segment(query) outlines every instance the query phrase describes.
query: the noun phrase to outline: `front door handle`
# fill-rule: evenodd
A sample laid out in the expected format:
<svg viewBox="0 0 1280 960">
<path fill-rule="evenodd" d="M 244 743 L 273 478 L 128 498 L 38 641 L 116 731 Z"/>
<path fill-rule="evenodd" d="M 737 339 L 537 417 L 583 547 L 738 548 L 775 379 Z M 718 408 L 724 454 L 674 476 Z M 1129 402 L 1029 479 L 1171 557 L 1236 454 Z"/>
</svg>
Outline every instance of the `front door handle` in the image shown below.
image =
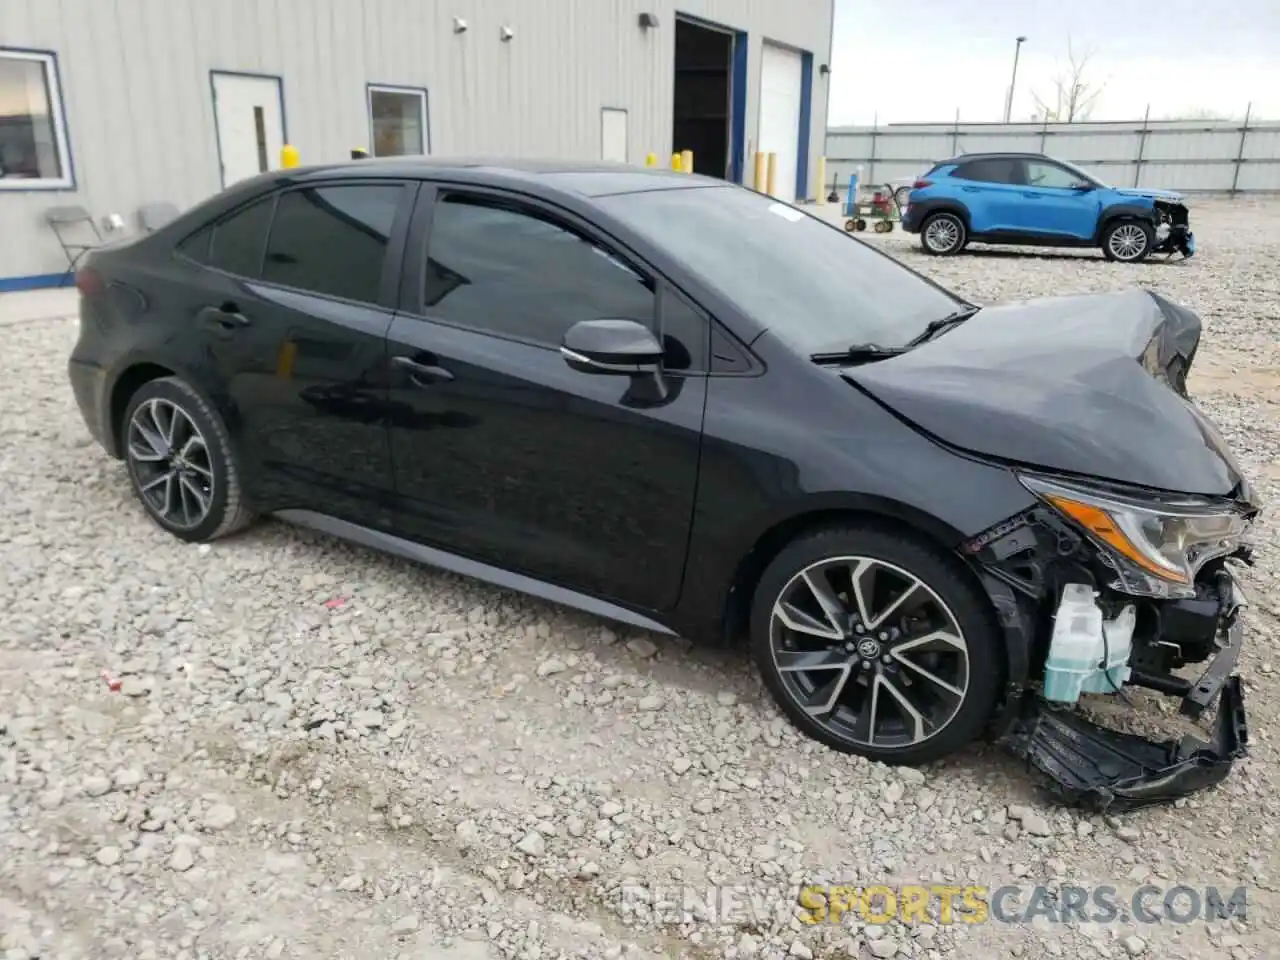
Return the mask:
<svg viewBox="0 0 1280 960">
<path fill-rule="evenodd" d="M 454 380 L 454 374 L 441 366 L 421 363 L 408 356 L 400 355 L 392 359 L 393 364 L 407 371 L 411 380 L 417 385 L 424 387 L 436 382 L 446 382 Z"/>
<path fill-rule="evenodd" d="M 233 303 L 228 302 L 216 307 L 211 306 L 203 309 L 197 314 L 197 321 L 205 327 L 221 332 L 230 332 L 250 325 L 251 321 L 239 311 L 237 306 Z"/>
<path fill-rule="evenodd" d="M 971 192 L 969 193 L 979 192 L 980 188 L 972 186 L 965 186 L 961 188 L 965 192 Z"/>
</svg>

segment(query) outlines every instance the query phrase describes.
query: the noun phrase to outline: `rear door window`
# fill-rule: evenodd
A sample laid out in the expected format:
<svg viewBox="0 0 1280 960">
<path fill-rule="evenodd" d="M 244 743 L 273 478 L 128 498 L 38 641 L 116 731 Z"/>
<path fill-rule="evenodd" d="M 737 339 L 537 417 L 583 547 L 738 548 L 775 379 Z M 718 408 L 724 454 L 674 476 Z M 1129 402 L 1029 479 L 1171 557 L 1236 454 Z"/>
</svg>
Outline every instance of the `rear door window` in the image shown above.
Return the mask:
<svg viewBox="0 0 1280 960">
<path fill-rule="evenodd" d="M 1016 169 L 1016 160 L 1001 158 L 987 158 L 967 162 L 961 165 L 953 174 L 954 178 L 980 182 L 1002 184 L 1013 184 L 1017 182 Z"/>
<path fill-rule="evenodd" d="M 405 189 L 399 184 L 352 184 L 295 189 L 280 195 L 267 244 L 262 280 L 318 294 L 367 303 L 379 303 L 384 265 L 396 216 Z"/>
</svg>

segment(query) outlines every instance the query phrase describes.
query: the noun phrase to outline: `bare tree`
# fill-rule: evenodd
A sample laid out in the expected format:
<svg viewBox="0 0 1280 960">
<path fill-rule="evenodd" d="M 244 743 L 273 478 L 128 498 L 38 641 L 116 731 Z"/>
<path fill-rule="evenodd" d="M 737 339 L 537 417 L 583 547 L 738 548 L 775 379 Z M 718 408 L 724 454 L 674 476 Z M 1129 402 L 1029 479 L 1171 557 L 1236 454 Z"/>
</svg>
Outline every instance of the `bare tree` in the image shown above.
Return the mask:
<svg viewBox="0 0 1280 960">
<path fill-rule="evenodd" d="M 1239 115 L 1230 111 L 1223 111 L 1211 108 L 1197 108 L 1177 113 L 1169 114 L 1159 119 L 1166 120 L 1228 121 L 1237 119 Z"/>
<path fill-rule="evenodd" d="M 1046 96 L 1033 92 L 1036 109 L 1034 119 L 1051 122 L 1081 122 L 1089 118 L 1103 89 L 1102 82 L 1095 82 L 1087 76 L 1092 54 L 1086 53 L 1077 56 L 1068 38 L 1068 59 L 1066 65 L 1052 81 L 1052 91 Z"/>
</svg>

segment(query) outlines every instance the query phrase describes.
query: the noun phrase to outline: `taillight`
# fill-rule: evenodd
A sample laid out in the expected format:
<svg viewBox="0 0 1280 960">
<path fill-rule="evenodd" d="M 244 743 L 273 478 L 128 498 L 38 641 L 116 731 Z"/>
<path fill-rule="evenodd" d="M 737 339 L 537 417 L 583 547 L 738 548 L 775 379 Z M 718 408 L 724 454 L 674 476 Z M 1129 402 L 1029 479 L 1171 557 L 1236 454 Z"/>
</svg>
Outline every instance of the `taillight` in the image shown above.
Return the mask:
<svg viewBox="0 0 1280 960">
<path fill-rule="evenodd" d="M 913 184 L 913 189 L 920 189 L 928 187 L 932 185 L 932 181 L 925 179 L 917 179 Z"/>
<path fill-rule="evenodd" d="M 84 297 L 91 298 L 101 295 L 106 290 L 106 285 L 100 273 L 92 268 L 86 266 L 77 270 L 75 277 L 76 286 L 80 294 Z"/>
</svg>

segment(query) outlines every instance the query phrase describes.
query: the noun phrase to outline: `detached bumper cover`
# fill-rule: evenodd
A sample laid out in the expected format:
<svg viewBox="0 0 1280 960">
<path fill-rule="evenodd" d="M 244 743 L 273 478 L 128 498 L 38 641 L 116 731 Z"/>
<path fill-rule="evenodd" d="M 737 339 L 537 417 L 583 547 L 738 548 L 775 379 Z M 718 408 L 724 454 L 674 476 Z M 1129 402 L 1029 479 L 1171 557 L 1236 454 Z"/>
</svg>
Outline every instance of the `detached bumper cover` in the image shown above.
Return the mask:
<svg viewBox="0 0 1280 960">
<path fill-rule="evenodd" d="M 1011 751 L 1053 780 L 1053 790 L 1061 800 L 1097 811 L 1122 811 L 1174 800 L 1218 784 L 1225 778 L 1236 760 L 1247 755 L 1247 730 L 1239 676 L 1231 676 L 1224 682 L 1211 742 L 1192 739 L 1158 742 L 1102 728 L 1073 711 L 1059 710 L 1036 698 L 1006 739 Z"/>
<path fill-rule="evenodd" d="M 1196 248 L 1194 233 L 1185 227 L 1175 226 L 1170 231 L 1168 236 L 1163 240 L 1157 243 L 1151 250 L 1155 253 L 1180 253 L 1185 258 L 1189 258 L 1194 255 Z"/>
<path fill-rule="evenodd" d="M 1244 639 L 1241 611 L 1247 602 L 1234 577 L 1226 569 L 1219 573 L 1220 606 L 1215 653 L 1197 682 L 1179 680 L 1178 690 L 1169 685 L 1163 692 L 1181 696 L 1180 714 L 1196 719 L 1217 699 L 1219 707 L 1208 742 L 1193 737 L 1158 742 L 1095 725 L 1075 709 L 1052 705 L 1037 695 L 1024 701 L 1021 713 L 1003 739 L 1012 752 L 1052 780 L 1051 790 L 1060 800 L 1097 811 L 1119 811 L 1172 801 L 1218 784 L 1226 777 L 1235 761 L 1247 755 L 1248 735 L 1240 677 L 1234 674 Z M 1167 686 L 1143 683 L 1156 688 Z"/>
</svg>

